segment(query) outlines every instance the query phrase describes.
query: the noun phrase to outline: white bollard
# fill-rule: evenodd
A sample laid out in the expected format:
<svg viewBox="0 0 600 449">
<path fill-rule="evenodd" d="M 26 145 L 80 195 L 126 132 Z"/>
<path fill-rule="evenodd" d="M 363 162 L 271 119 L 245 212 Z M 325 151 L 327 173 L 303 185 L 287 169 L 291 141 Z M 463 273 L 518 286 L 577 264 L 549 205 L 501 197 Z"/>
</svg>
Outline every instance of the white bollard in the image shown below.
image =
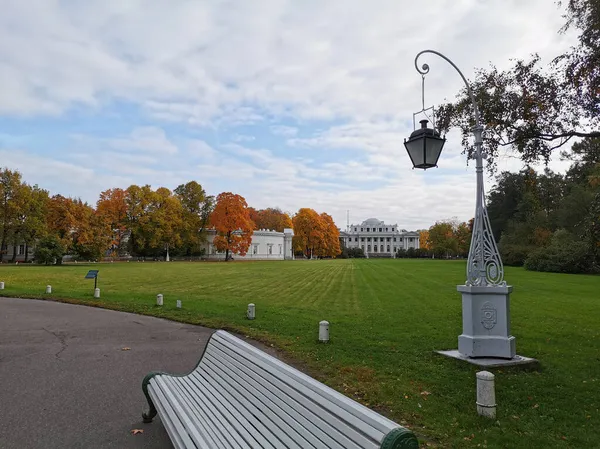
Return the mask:
<svg viewBox="0 0 600 449">
<path fill-rule="evenodd" d="M 5 284 L 4 282 L 0 282 L 0 290 L 3 290 L 5 288 Z"/>
<path fill-rule="evenodd" d="M 156 297 L 156 302 L 157 306 L 163 306 L 163 296 L 162 294 L 158 294 Z"/>
<path fill-rule="evenodd" d="M 177 300 L 177 308 L 182 308 L 182 304 L 181 300 Z"/>
<path fill-rule="evenodd" d="M 95 288 L 94 291 L 94 298 L 100 298 L 100 290 L 99 288 Z"/>
<path fill-rule="evenodd" d="M 319 342 L 329 342 L 329 322 L 324 320 L 319 323 Z"/>
<path fill-rule="evenodd" d="M 476 373 L 477 383 L 477 411 L 479 415 L 490 418 L 495 418 L 496 416 L 495 382 L 494 380 L 495 376 L 491 373 L 487 371 L 481 371 Z"/>
<path fill-rule="evenodd" d="M 51 285 L 47 285 L 46 288 L 46 294 L 50 294 L 52 293 L 52 289 Z"/>
<path fill-rule="evenodd" d="M 251 303 L 249 304 L 248 305 L 247 314 L 247 318 L 250 320 L 254 320 L 255 318 L 255 304 Z"/>
</svg>

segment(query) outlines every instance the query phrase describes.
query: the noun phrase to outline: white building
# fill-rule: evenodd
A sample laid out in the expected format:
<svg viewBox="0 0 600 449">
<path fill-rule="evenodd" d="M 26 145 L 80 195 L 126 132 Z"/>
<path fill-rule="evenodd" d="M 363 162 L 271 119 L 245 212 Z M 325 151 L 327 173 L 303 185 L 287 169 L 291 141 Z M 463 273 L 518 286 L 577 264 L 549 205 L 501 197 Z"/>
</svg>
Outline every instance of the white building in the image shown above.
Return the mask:
<svg viewBox="0 0 600 449">
<path fill-rule="evenodd" d="M 367 257 L 394 257 L 398 249 L 420 248 L 419 233 L 403 229 L 399 229 L 397 224 L 387 224 L 375 218 L 371 218 L 358 225 L 349 225 L 347 232 L 340 232 L 340 237 L 344 245 L 348 248 L 361 248 Z"/>
<path fill-rule="evenodd" d="M 262 229 L 253 231 L 252 242 L 245 256 L 237 254 L 233 254 L 234 260 L 289 260 L 293 259 L 292 238 L 294 234 L 293 229 L 286 228 L 283 232 Z M 216 231 L 210 229 L 207 233 L 207 242 L 205 243 L 206 257 L 213 260 L 225 259 L 225 252 L 219 252 L 212 243 L 216 235 Z"/>
</svg>

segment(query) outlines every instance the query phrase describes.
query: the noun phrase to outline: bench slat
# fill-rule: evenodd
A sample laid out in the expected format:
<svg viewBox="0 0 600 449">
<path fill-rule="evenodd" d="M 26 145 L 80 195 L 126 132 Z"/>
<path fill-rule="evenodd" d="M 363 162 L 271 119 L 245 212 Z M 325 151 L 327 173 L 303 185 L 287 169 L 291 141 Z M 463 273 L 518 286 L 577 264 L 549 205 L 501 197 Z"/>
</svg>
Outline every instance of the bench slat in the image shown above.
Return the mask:
<svg viewBox="0 0 600 449">
<path fill-rule="evenodd" d="M 193 447 L 200 449 L 210 449 L 210 446 L 205 437 L 205 435 L 200 434 L 194 426 L 190 417 L 186 412 L 186 408 L 183 399 L 172 390 L 169 385 L 170 380 L 168 376 L 161 376 L 156 379 L 157 386 L 159 386 L 166 399 L 176 414 L 178 419 L 185 428 L 194 445 Z"/>
<path fill-rule="evenodd" d="M 253 366 L 263 369 L 261 375 L 268 377 L 270 382 L 279 381 L 279 385 L 286 395 L 294 398 L 304 404 L 310 415 L 306 417 L 310 419 L 316 414 L 315 410 L 319 410 L 318 416 L 327 422 L 335 428 L 346 427 L 342 432 L 361 447 L 367 447 L 371 444 L 378 444 L 382 439 L 385 433 L 363 421 L 347 410 L 342 404 L 331 401 L 329 396 L 321 394 L 313 388 L 306 388 L 306 384 L 296 377 L 280 371 L 273 366 L 268 359 L 250 358 L 248 354 L 234 345 L 227 341 L 217 341 L 207 349 L 207 353 L 212 353 L 212 347 L 219 348 L 228 353 L 234 352 L 240 357 L 248 370 Z M 325 389 L 325 393 L 333 392 L 339 394 L 325 385 L 319 384 Z M 387 430 L 397 427 L 394 422 L 394 426 Z"/>
<path fill-rule="evenodd" d="M 162 392 L 155 379 L 152 379 L 148 388 L 148 392 L 153 401 L 165 428 L 173 444 L 176 449 L 187 449 L 195 447 L 195 445 L 189 437 L 183 426 L 176 416 L 175 411 L 171 408 L 169 403 Z"/>
<path fill-rule="evenodd" d="M 358 446 L 345 435 L 339 432 L 338 428 L 343 425 L 342 421 L 327 418 L 325 411 L 321 414 L 307 407 L 314 407 L 313 403 L 307 398 L 268 374 L 259 370 L 255 367 L 247 368 L 229 354 L 221 354 L 222 360 L 215 362 L 213 349 L 204 356 L 208 358 L 206 363 L 222 363 L 235 367 L 230 371 L 242 370 L 254 383 L 248 385 L 253 389 L 271 397 L 283 412 L 287 413 L 288 418 L 314 435 L 326 447 L 341 447 L 345 449 L 361 449 L 366 446 Z M 281 401 L 281 397 L 286 397 L 285 401 Z"/>
<path fill-rule="evenodd" d="M 190 419 L 197 432 L 202 434 L 211 448 L 218 447 L 230 447 L 234 449 L 240 448 L 234 443 L 228 442 L 225 438 L 226 433 L 220 431 L 215 428 L 211 419 L 207 416 L 204 406 L 200 406 L 194 397 L 192 397 L 190 390 L 186 388 L 185 384 L 182 382 L 183 378 L 165 377 L 165 381 L 173 391 L 176 391 L 184 400 L 186 404 L 185 412 L 190 415 Z"/>
<path fill-rule="evenodd" d="M 202 369 L 197 370 L 196 374 L 203 376 L 206 380 L 210 379 L 211 384 L 219 387 L 220 390 L 227 399 L 229 404 L 241 414 L 245 416 L 255 430 L 261 434 L 268 443 L 268 447 L 275 449 L 285 448 L 290 449 L 301 449 L 289 436 L 267 418 L 263 411 L 261 410 L 236 391 L 234 395 L 231 387 L 215 372 L 205 365 Z"/>
<path fill-rule="evenodd" d="M 213 397 L 213 413 L 219 413 L 226 417 L 229 424 L 237 434 L 244 438 L 248 443 L 246 447 L 250 448 L 259 447 L 274 449 L 272 445 L 268 442 L 260 432 L 250 432 L 255 426 L 231 404 L 231 400 L 226 397 L 220 389 L 218 390 L 196 371 L 187 377 L 192 381 L 197 387 L 204 390 L 208 396 Z"/>
<path fill-rule="evenodd" d="M 229 423 L 223 414 L 219 412 L 218 408 L 214 406 L 211 401 L 204 392 L 203 389 L 199 389 L 197 385 L 189 376 L 176 379 L 181 383 L 182 388 L 185 388 L 194 399 L 199 409 L 200 413 L 204 416 L 206 420 L 210 422 L 215 433 L 216 433 L 226 440 L 221 447 L 228 447 L 234 449 L 244 449 L 249 447 L 248 442 L 241 437 Z"/>
<path fill-rule="evenodd" d="M 212 367 L 217 375 L 229 385 L 240 395 L 253 404 L 266 415 L 269 421 L 277 426 L 294 440 L 295 445 L 291 447 L 297 447 L 301 449 L 307 448 L 324 449 L 328 447 L 299 421 L 283 410 L 283 403 L 263 388 L 261 389 L 256 388 L 257 384 L 251 382 L 236 374 L 238 368 L 234 365 L 225 360 L 218 361 L 214 360 L 218 363 L 206 363 L 205 368 Z M 207 362 L 213 360 L 212 355 L 207 355 Z M 300 415 L 296 414 L 299 418 L 303 418 Z M 248 371 L 244 372 L 249 375 Z"/>
<path fill-rule="evenodd" d="M 279 373 L 280 377 L 284 379 L 293 379 L 318 395 L 321 399 L 320 403 L 326 407 L 330 402 L 355 417 L 358 423 L 364 423 L 384 434 L 399 426 L 392 421 L 321 383 L 303 373 L 226 332 L 218 330 L 210 341 L 223 342 L 230 348 L 235 347 L 240 354 L 244 355 L 247 360 L 251 363 L 256 363 L 255 360 L 260 360 Z M 364 427 L 359 425 L 359 428 Z"/>
</svg>

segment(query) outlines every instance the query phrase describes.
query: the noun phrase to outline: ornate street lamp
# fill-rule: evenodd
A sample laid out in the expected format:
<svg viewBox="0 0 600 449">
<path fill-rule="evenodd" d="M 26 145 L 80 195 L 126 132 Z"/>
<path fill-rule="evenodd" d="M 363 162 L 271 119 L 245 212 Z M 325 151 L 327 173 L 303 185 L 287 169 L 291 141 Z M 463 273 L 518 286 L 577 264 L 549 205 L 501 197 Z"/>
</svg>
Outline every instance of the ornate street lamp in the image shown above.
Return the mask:
<svg viewBox="0 0 600 449">
<path fill-rule="evenodd" d="M 437 167 L 437 163 L 446 139 L 441 137 L 439 132 L 434 129 L 426 127 L 429 120 L 425 119 L 420 121 L 422 127 L 412 132 L 408 140 L 405 139 L 404 144 L 415 168 L 427 169 L 428 168 Z"/>
<path fill-rule="evenodd" d="M 423 50 L 415 57 L 415 67 L 424 79 L 430 68 L 424 63 L 420 69 L 417 62 L 422 53 L 432 53 L 442 58 L 452 65 L 463 79 L 472 104 L 475 121 L 473 131 L 475 139 L 475 153 L 477 186 L 475 215 L 467 266 L 466 283 L 456 287 L 462 294 L 463 333 L 458 337 L 458 354 L 454 351 L 441 351 L 446 355 L 473 358 L 497 358 L 512 359 L 516 358 L 515 339 L 510 333 L 509 297 L 513 287 L 506 285 L 502 262 L 492 232 L 485 204 L 483 181 L 482 126 L 480 120 L 479 110 L 469 83 L 455 64 L 441 53 L 431 50 Z M 405 143 L 406 148 L 415 168 L 426 168 L 436 167 L 445 139 L 434 129 L 426 128 L 428 120 L 422 120 L 421 128 L 414 131 Z"/>
</svg>

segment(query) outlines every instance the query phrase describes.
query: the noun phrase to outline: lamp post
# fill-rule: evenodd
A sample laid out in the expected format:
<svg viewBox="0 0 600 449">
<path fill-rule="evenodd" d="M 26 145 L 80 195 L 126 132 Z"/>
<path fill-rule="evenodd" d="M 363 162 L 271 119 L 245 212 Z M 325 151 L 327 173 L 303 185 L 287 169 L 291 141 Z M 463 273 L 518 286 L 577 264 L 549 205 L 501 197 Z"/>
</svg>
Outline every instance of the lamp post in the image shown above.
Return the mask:
<svg viewBox="0 0 600 449">
<path fill-rule="evenodd" d="M 502 262 L 492 232 L 486 208 L 483 183 L 483 166 L 482 137 L 483 127 L 480 120 L 479 110 L 469 83 L 457 66 L 448 58 L 439 52 L 431 50 L 423 50 L 415 57 L 415 69 L 424 77 L 429 71 L 429 67 L 426 63 L 419 67 L 418 60 L 423 53 L 432 53 L 447 61 L 459 74 L 463 80 L 472 103 L 475 125 L 472 130 L 475 138 L 476 182 L 476 207 L 471 242 L 468 258 L 465 284 L 456 287 L 462 296 L 463 333 L 458 337 L 458 351 L 461 356 L 472 358 L 495 358 L 512 359 L 516 356 L 515 339 L 510 333 L 509 299 L 512 287 L 506 285 Z M 427 128 L 427 120 L 422 120 L 420 129 L 415 130 L 404 143 L 414 167 L 425 169 L 437 166 L 437 162 L 445 141 L 435 129 Z"/>
</svg>

